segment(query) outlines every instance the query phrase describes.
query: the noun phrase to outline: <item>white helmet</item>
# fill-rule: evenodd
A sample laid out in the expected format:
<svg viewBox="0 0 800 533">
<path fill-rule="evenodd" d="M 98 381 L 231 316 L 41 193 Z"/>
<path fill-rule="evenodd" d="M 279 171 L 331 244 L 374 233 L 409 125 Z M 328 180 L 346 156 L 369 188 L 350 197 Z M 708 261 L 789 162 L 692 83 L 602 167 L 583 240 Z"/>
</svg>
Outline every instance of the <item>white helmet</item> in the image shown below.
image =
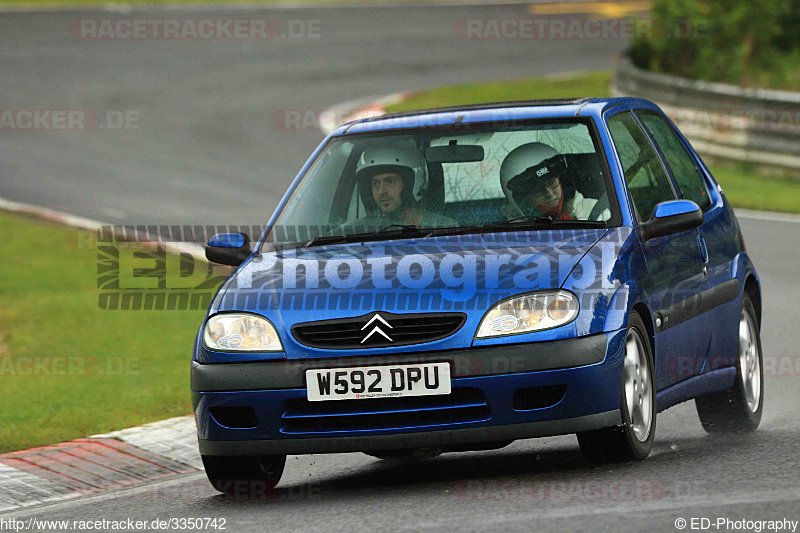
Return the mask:
<svg viewBox="0 0 800 533">
<path fill-rule="evenodd" d="M 510 204 L 522 214 L 523 212 L 517 201 L 533 190 L 531 180 L 539 181 L 551 176 L 559 177 L 565 169 L 565 161 L 559 152 L 549 145 L 538 142 L 532 142 L 519 146 L 507 154 L 501 165 L 499 174 L 502 188 L 505 195 Z"/>
<path fill-rule="evenodd" d="M 428 182 L 426 161 L 420 151 L 407 143 L 395 143 L 395 144 L 376 146 L 366 148 L 359 158 L 356 168 L 356 176 L 359 181 L 366 180 L 376 174 L 383 172 L 396 172 L 401 175 L 404 181 L 404 196 L 415 203 L 422 199 L 427 191 Z"/>
</svg>

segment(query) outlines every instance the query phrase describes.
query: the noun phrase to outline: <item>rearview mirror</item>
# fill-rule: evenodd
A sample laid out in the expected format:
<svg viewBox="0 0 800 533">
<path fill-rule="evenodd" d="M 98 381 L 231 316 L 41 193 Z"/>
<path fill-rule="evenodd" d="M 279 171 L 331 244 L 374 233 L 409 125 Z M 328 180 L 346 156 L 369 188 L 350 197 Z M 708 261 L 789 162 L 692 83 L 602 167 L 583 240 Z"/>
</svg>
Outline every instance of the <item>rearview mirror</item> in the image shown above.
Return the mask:
<svg viewBox="0 0 800 533">
<path fill-rule="evenodd" d="M 249 239 L 247 235 L 242 233 L 223 233 L 215 234 L 208 242 L 205 251 L 206 258 L 211 262 L 232 266 L 238 266 L 250 255 L 251 251 L 249 244 Z"/>
<path fill-rule="evenodd" d="M 658 237 L 666 236 L 698 227 L 703 223 L 704 217 L 703 212 L 696 203 L 690 200 L 672 200 L 657 204 L 654 209 L 652 217 L 639 228 L 643 242 Z"/>
<path fill-rule="evenodd" d="M 455 141 L 451 141 L 449 145 L 443 146 L 434 146 L 430 147 L 425 150 L 425 159 L 430 163 L 449 163 L 478 162 L 484 160 L 484 148 L 480 145 L 458 145 Z"/>
</svg>

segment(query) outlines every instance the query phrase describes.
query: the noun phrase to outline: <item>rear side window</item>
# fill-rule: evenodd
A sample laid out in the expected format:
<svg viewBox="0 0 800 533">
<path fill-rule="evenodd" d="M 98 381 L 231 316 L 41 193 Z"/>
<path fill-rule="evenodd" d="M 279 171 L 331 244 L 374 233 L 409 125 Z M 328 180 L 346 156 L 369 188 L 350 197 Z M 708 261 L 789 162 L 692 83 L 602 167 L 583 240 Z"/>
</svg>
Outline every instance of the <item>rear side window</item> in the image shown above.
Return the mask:
<svg viewBox="0 0 800 533">
<path fill-rule="evenodd" d="M 630 112 L 625 112 L 614 116 L 608 120 L 608 126 L 622 165 L 625 179 L 640 221 L 645 221 L 650 218 L 656 205 L 661 202 L 676 199 L 675 194 L 668 177 L 654 149 L 636 120 Z"/>
<path fill-rule="evenodd" d="M 652 111 L 637 111 L 637 115 L 650 133 L 661 151 L 682 195 L 686 199 L 694 201 L 704 211 L 710 207 L 711 203 L 708 192 L 702 175 L 690 153 L 672 128 L 660 114 Z"/>
</svg>

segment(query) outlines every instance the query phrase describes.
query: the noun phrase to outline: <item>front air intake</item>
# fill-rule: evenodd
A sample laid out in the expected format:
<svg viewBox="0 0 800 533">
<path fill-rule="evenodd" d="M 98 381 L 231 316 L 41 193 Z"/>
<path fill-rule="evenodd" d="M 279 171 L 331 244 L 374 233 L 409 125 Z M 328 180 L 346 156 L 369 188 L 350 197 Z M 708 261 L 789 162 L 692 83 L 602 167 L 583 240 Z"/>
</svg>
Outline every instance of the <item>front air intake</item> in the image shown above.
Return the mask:
<svg viewBox="0 0 800 533">
<path fill-rule="evenodd" d="M 553 385 L 551 386 L 546 386 L 517 389 L 514 394 L 513 403 L 513 409 L 522 411 L 547 408 L 554 406 L 562 400 L 566 392 L 567 385 Z"/>
<path fill-rule="evenodd" d="M 213 419 L 220 425 L 227 428 L 238 429 L 251 429 L 257 427 L 258 423 L 255 413 L 252 407 L 246 406 L 225 406 L 223 407 L 211 407 L 209 411 Z"/>
<path fill-rule="evenodd" d="M 296 340 L 306 346 L 325 349 L 352 349 L 386 347 L 425 343 L 448 337 L 458 331 L 466 321 L 466 315 L 462 313 L 440 313 L 396 314 L 384 312 L 374 312 L 358 317 L 303 323 L 292 326 L 292 333 Z"/>
</svg>

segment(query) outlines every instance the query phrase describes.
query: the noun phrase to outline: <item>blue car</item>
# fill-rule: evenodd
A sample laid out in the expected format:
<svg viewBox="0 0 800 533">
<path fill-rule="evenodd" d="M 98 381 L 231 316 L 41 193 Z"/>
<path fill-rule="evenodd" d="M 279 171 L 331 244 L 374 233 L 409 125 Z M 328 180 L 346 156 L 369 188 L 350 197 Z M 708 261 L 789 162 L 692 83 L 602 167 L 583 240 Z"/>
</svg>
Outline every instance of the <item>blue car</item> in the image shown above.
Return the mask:
<svg viewBox="0 0 800 533">
<path fill-rule="evenodd" d="M 444 452 L 500 448 L 517 439 L 575 433 L 584 456 L 593 462 L 645 459 L 654 444 L 657 412 L 694 398 L 701 423 L 708 432 L 754 431 L 761 420 L 764 392 L 760 336 L 761 287 L 732 207 L 703 162 L 670 120 L 651 102 L 633 97 L 511 102 L 437 109 L 359 120 L 340 127 L 309 157 L 254 246 L 244 233 L 215 234 L 205 249 L 209 261 L 238 267 L 217 292 L 196 339 L 190 375 L 200 450 L 208 477 L 218 491 L 237 496 L 277 485 L 288 454 L 362 452 L 379 458 L 434 456 Z"/>
</svg>

